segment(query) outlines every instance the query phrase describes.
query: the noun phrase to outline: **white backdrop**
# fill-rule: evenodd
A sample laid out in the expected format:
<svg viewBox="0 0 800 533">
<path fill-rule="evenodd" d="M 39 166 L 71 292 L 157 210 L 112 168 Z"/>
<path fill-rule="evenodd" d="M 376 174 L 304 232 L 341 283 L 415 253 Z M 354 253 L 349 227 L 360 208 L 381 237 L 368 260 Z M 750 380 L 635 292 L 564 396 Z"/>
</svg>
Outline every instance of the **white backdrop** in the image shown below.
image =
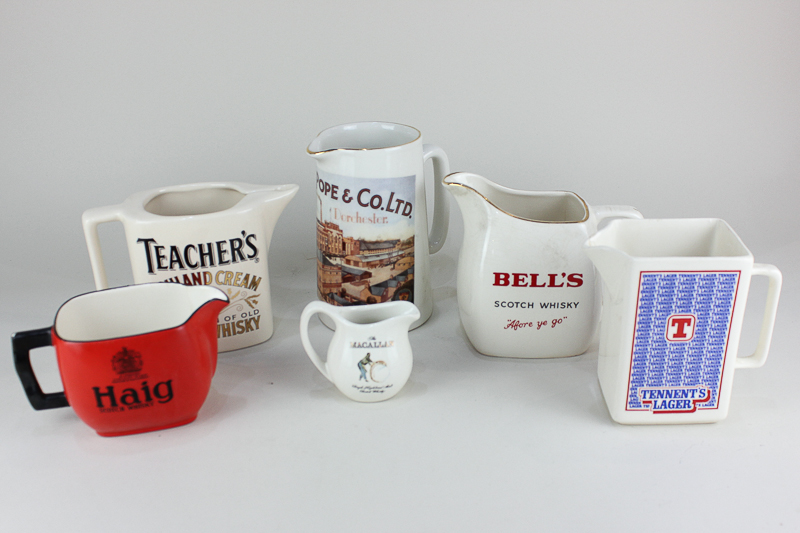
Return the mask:
<svg viewBox="0 0 800 533">
<path fill-rule="evenodd" d="M 276 335 L 264 345 L 222 355 L 211 393 L 196 423 L 182 428 L 114 440 L 97 437 L 68 410 L 33 412 L 13 370 L 9 343 L 0 362 L 0 472 L 0 529 L 11 531 L 182 530 L 450 530 L 655 530 L 694 527 L 747 531 L 800 529 L 799 416 L 796 406 L 798 295 L 800 154 L 800 4 L 794 2 L 315 2 L 179 1 L 61 2 L 0 0 L 0 174 L 2 178 L 0 324 L 3 334 L 47 326 L 65 298 L 94 289 L 79 217 L 89 207 L 116 204 L 133 192 L 165 185 L 217 180 L 300 184 L 300 191 L 279 221 L 269 253 Z M 412 334 L 416 366 L 406 390 L 388 403 L 366 406 L 347 401 L 318 374 L 301 350 L 297 328 L 300 311 L 315 295 L 313 162 L 304 149 L 320 129 L 358 120 L 384 120 L 413 125 L 447 152 L 453 170 L 472 171 L 515 189 L 572 189 L 592 204 L 631 204 L 650 217 L 720 217 L 728 221 L 760 261 L 784 270 L 784 290 L 770 358 L 763 369 L 737 373 L 729 419 L 711 426 L 623 427 L 610 421 L 596 379 L 596 347 L 576 358 L 554 361 L 495 360 L 475 353 L 458 322 L 454 272 L 462 235 L 461 215 L 453 201 L 449 242 L 432 260 L 436 309 L 430 322 Z M 121 228 L 110 224 L 102 233 L 114 286 L 131 280 Z M 753 350 L 765 284 L 754 282 L 742 351 Z M 42 349 L 35 362 L 52 389 L 60 387 L 51 352 Z M 321 346 L 327 335 L 320 326 L 312 332 Z"/>
</svg>

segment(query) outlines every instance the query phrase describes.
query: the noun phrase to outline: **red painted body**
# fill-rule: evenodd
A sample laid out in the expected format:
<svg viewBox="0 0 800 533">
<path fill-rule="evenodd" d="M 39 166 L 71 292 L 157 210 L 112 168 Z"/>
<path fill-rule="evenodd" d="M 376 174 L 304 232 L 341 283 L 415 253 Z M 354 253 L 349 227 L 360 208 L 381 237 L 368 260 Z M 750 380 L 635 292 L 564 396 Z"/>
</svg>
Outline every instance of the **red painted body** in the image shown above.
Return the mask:
<svg viewBox="0 0 800 533">
<path fill-rule="evenodd" d="M 211 300 L 203 305 L 182 325 L 169 329 L 115 339 L 85 342 L 72 342 L 61 339 L 53 327 L 52 337 L 67 400 L 80 418 L 102 436 L 118 436 L 164 429 L 190 423 L 195 419 L 208 394 L 217 363 L 217 316 L 227 304 L 227 300 Z"/>
</svg>

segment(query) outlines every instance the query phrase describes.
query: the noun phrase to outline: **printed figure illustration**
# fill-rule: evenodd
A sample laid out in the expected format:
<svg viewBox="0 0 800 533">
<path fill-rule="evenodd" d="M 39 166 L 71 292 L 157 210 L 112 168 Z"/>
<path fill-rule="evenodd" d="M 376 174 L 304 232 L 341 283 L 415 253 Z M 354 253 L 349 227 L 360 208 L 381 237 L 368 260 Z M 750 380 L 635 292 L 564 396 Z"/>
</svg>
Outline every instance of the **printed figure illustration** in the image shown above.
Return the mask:
<svg viewBox="0 0 800 533">
<path fill-rule="evenodd" d="M 366 369 L 366 365 L 372 364 L 370 357 L 370 353 L 367 354 L 363 359 L 359 361 L 358 365 L 357 365 L 361 374 L 358 381 L 362 380 L 367 381 Z"/>
<path fill-rule="evenodd" d="M 415 253 L 415 228 L 413 209 L 415 176 L 377 179 L 347 177 L 324 174 L 317 177 L 318 192 L 317 239 L 318 295 L 320 299 L 334 305 L 358 305 L 398 300 L 413 301 Z"/>
<path fill-rule="evenodd" d="M 369 383 L 371 381 L 377 383 L 383 382 L 388 376 L 388 367 L 384 361 L 371 361 L 371 353 L 367 353 L 365 357 L 359 361 L 357 365 L 360 373 L 359 379 Z M 369 379 L 366 377 L 369 373 Z"/>
</svg>

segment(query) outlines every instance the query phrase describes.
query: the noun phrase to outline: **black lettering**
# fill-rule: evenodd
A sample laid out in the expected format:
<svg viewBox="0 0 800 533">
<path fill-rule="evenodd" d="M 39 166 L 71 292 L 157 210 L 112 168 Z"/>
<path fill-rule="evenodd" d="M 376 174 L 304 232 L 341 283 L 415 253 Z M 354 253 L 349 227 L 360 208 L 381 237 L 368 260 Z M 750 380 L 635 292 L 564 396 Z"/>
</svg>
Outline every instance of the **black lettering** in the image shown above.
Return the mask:
<svg viewBox="0 0 800 533">
<path fill-rule="evenodd" d="M 108 397 L 110 401 L 110 407 L 117 407 L 117 403 L 115 395 L 113 386 L 106 387 L 107 392 L 102 394 L 97 386 L 92 388 L 94 392 L 98 408 L 104 408 L 103 397 Z"/>
<path fill-rule="evenodd" d="M 217 261 L 219 265 L 225 265 L 230 263 L 230 261 L 226 259 L 228 252 L 225 246 L 227 243 L 227 241 L 217 241 L 216 243 L 217 257 Z"/>
<path fill-rule="evenodd" d="M 246 260 L 242 251 L 243 245 L 244 243 L 242 239 L 238 238 L 230 239 L 231 255 L 231 262 L 236 263 L 240 261 L 246 261 Z"/>
<path fill-rule="evenodd" d="M 207 243 L 207 250 L 203 250 L 203 243 L 198 244 L 198 248 L 200 259 L 200 267 L 214 267 L 215 265 L 213 252 L 212 243 Z"/>
<path fill-rule="evenodd" d="M 251 259 L 257 257 L 258 253 L 258 249 L 252 241 L 256 240 L 255 234 L 249 234 L 245 239 L 245 244 L 252 250 L 252 254 L 248 254 L 246 258 Z"/>
<path fill-rule="evenodd" d="M 172 387 L 171 380 L 166 380 L 168 381 L 158 383 L 153 389 L 153 395 L 158 399 L 159 403 L 167 403 L 173 399 L 173 392 Z M 163 385 L 165 390 L 163 393 L 161 390 Z"/>
<path fill-rule="evenodd" d="M 152 401 L 152 396 L 151 396 L 149 387 L 147 383 L 147 381 L 143 381 L 141 385 L 142 392 L 144 393 L 145 401 L 148 402 Z"/>
<path fill-rule="evenodd" d="M 184 249 L 184 262 L 190 269 L 194 269 L 198 268 L 198 264 L 190 259 L 189 252 L 190 250 L 194 250 L 196 254 L 196 247 L 193 245 L 187 245 Z"/>
<path fill-rule="evenodd" d="M 166 257 L 164 254 L 165 246 L 154 246 L 156 254 L 156 261 L 158 270 L 167 270 L 167 267 L 165 263 Z"/>
<path fill-rule="evenodd" d="M 138 396 L 136 390 L 129 388 L 123 390 L 123 395 L 119 398 L 121 403 L 127 406 L 133 404 L 137 404 L 141 403 Z"/>
<path fill-rule="evenodd" d="M 175 266 L 173 265 L 177 264 L 179 269 L 184 270 L 185 268 L 180 252 L 177 246 L 170 246 L 170 258 L 169 269 L 174 271 Z"/>
<path fill-rule="evenodd" d="M 146 259 L 148 267 L 148 273 L 153 274 L 154 272 L 153 262 L 149 245 L 151 243 L 156 244 L 155 239 L 141 239 L 141 238 L 136 241 L 143 243 L 145 248 Z"/>
</svg>

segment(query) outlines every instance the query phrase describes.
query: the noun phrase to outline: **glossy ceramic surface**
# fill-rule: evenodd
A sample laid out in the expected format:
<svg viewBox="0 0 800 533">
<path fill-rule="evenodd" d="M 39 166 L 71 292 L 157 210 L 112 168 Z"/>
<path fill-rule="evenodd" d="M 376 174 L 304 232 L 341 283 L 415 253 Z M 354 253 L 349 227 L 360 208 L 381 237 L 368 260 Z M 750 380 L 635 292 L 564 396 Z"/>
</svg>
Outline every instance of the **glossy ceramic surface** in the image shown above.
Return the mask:
<svg viewBox="0 0 800 533">
<path fill-rule="evenodd" d="M 639 212 L 629 206 L 608 206 L 590 207 L 575 193 L 560 191 L 521 191 L 504 187 L 475 174 L 457 173 L 445 177 L 444 184 L 458 202 L 464 221 L 464 238 L 459 256 L 457 279 L 457 296 L 461 322 L 473 346 L 484 355 L 523 358 L 540 358 L 574 356 L 586 351 L 593 337 L 599 317 L 599 290 L 592 265 L 582 249 L 583 242 L 595 232 L 600 220 L 611 217 L 642 217 Z"/>
<path fill-rule="evenodd" d="M 274 334 L 267 257 L 273 230 L 282 211 L 298 190 L 297 185 L 268 186 L 240 183 L 220 182 L 191 184 L 161 188 L 134 194 L 118 205 L 90 209 L 83 213 L 83 226 L 96 286 L 100 290 L 108 285 L 97 229 L 100 223 L 118 221 L 123 224 L 135 283 L 172 282 L 187 285 L 205 285 L 218 287 L 228 295 L 231 303 L 220 313 L 217 331 L 220 351 L 231 351 L 267 341 Z"/>
<path fill-rule="evenodd" d="M 714 422 L 727 417 L 735 368 L 761 367 L 768 354 L 781 286 L 781 274 L 773 265 L 754 264 L 752 255 L 732 229 L 724 221 L 716 219 L 615 220 L 586 242 L 585 249 L 602 277 L 603 299 L 598 366 L 599 381 L 609 412 L 615 421 L 627 424 L 656 424 Z M 768 296 L 759 343 L 755 353 L 748 357 L 736 357 L 751 278 L 754 274 L 769 278 Z"/>
<path fill-rule="evenodd" d="M 173 284 L 144 284 L 89 293 L 69 300 L 58 310 L 53 328 L 17 333 L 12 341 L 17 369 L 32 405 L 38 410 L 70 405 L 81 419 L 102 436 L 116 436 L 157 430 L 186 424 L 194 420 L 208 393 L 217 362 L 216 320 L 219 312 L 229 301 L 222 291 L 211 287 L 189 287 Z M 64 392 L 43 394 L 30 364 L 30 349 L 51 344 L 55 349 Z"/>
<path fill-rule="evenodd" d="M 308 356 L 322 374 L 350 399 L 362 402 L 376 402 L 392 398 L 402 389 L 411 374 L 412 366 L 412 352 L 408 337 L 410 324 L 419 319 L 420 312 L 413 303 L 399 301 L 363 306 L 340 307 L 317 301 L 308 304 L 301 315 L 300 324 L 301 339 Z M 311 344 L 308 334 L 308 324 L 312 316 L 319 313 L 326 315 L 334 324 L 335 332 L 328 348 L 326 361 L 322 361 Z"/>
<path fill-rule="evenodd" d="M 411 327 L 417 327 L 428 319 L 433 309 L 429 256 L 440 249 L 445 240 L 449 221 L 448 200 L 444 194 L 440 179 L 448 173 L 448 160 L 443 151 L 434 145 L 423 144 L 420 132 L 413 127 L 383 122 L 365 122 L 337 126 L 323 131 L 309 145 L 307 152 L 316 160 L 318 294 L 320 300 L 339 306 L 369 304 L 400 300 L 411 301 L 419 308 L 421 316 Z M 429 233 L 423 165 L 429 158 L 434 162 L 434 198 L 433 221 Z M 331 328 L 333 323 L 322 316 L 323 321 Z"/>
</svg>

